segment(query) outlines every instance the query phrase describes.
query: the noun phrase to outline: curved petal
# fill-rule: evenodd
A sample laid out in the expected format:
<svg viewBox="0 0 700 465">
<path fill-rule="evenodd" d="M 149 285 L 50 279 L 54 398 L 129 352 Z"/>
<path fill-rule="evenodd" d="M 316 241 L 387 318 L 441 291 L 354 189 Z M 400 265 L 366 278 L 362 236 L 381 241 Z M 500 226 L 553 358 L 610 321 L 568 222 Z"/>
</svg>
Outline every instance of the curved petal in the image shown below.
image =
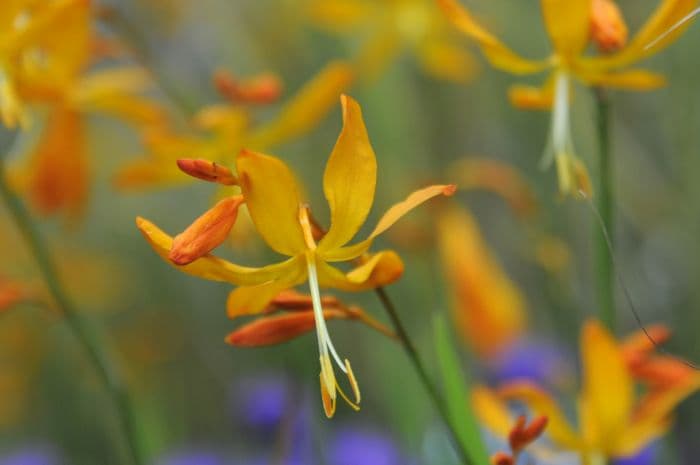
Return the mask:
<svg viewBox="0 0 700 465">
<path fill-rule="evenodd" d="M 244 150 L 238 155 L 236 162 L 240 185 L 247 204 L 250 215 L 259 233 L 271 248 L 284 255 L 293 256 L 305 250 L 304 235 L 298 218 L 301 201 L 300 191 L 294 175 L 285 163 L 278 158 L 250 151 Z"/>
<path fill-rule="evenodd" d="M 614 54 L 592 58 L 580 59 L 580 64 L 590 69 L 604 70 L 622 67 L 643 59 L 658 52 L 676 40 L 692 22 L 688 21 L 680 27 L 676 27 L 677 23 L 685 18 L 698 6 L 698 0 L 663 0 L 641 29 L 624 49 Z"/>
<path fill-rule="evenodd" d="M 394 251 L 381 251 L 368 258 L 366 262 L 345 274 L 340 270 L 318 259 L 317 264 L 319 283 L 320 287 L 328 287 L 348 291 L 358 291 L 372 289 L 395 282 L 401 277 L 404 267 L 403 263 L 399 256 Z"/>
<path fill-rule="evenodd" d="M 165 262 L 177 269 L 188 274 L 210 280 L 226 282 L 243 286 L 253 286 L 277 279 L 289 273 L 291 269 L 296 268 L 301 260 L 298 256 L 285 261 L 259 268 L 243 267 L 211 255 L 206 255 L 187 265 L 181 266 L 175 265 L 169 260 L 168 255 L 172 247 L 173 238 L 161 230 L 154 224 L 143 218 L 137 216 L 136 223 L 138 228 L 154 250 Z"/>
<path fill-rule="evenodd" d="M 267 307 L 271 300 L 281 292 L 304 282 L 307 278 L 305 262 L 297 257 L 297 260 L 293 259 L 284 270 L 284 274 L 278 279 L 254 286 L 245 286 L 239 287 L 230 292 L 227 301 L 227 314 L 229 318 L 235 318 L 244 315 L 248 315 L 260 313 Z"/>
<path fill-rule="evenodd" d="M 550 66 L 548 60 L 536 61 L 523 58 L 513 52 L 488 31 L 479 24 L 465 8 L 461 6 L 457 0 L 438 0 L 448 19 L 461 31 L 476 41 L 480 46 L 483 53 L 491 63 L 495 67 L 514 74 L 528 74 L 540 72 Z"/>
<path fill-rule="evenodd" d="M 477 386 L 472 389 L 471 396 L 471 401 L 476 414 L 481 421 L 491 430 L 496 434 L 503 438 L 508 437 L 513 425 L 513 419 L 506 404 L 489 388 L 482 386 Z"/>
<path fill-rule="evenodd" d="M 417 50 L 419 62 L 426 73 L 436 78 L 459 83 L 464 83 L 470 80 L 477 73 L 479 66 L 474 56 L 463 47 L 456 44 L 452 41 L 442 37 L 436 37 L 424 41 Z"/>
<path fill-rule="evenodd" d="M 404 200 L 395 204 L 385 212 L 368 238 L 358 243 L 353 245 L 332 250 L 321 251 L 321 255 L 325 261 L 346 261 L 356 258 L 367 251 L 375 237 L 384 232 L 403 216 L 421 204 L 430 199 L 439 195 L 452 196 L 456 190 L 456 186 L 452 184 L 447 185 L 433 185 L 413 192 Z"/>
<path fill-rule="evenodd" d="M 354 72 L 351 66 L 345 62 L 338 61 L 330 63 L 287 102 L 273 121 L 260 127 L 250 135 L 245 144 L 257 150 L 263 150 L 269 147 L 289 140 L 309 131 L 328 113 L 339 97 L 351 84 L 354 78 Z"/>
<path fill-rule="evenodd" d="M 537 87 L 526 85 L 515 85 L 511 86 L 508 92 L 509 99 L 512 105 L 520 109 L 535 110 L 549 110 L 553 107 L 555 92 L 555 74 L 552 74 L 541 87 Z"/>
<path fill-rule="evenodd" d="M 582 73 L 577 76 L 590 85 L 602 86 L 616 88 L 639 91 L 650 90 L 665 86 L 666 80 L 664 76 L 660 74 L 638 69 L 624 71 L 613 73 Z"/>
<path fill-rule="evenodd" d="M 541 0 L 541 6 L 545 24 L 554 49 L 562 61 L 569 62 L 574 57 L 580 54 L 586 47 L 589 39 L 590 19 L 592 4 L 592 0 Z"/>
<path fill-rule="evenodd" d="M 565 416 L 556 403 L 549 394 L 535 385 L 527 381 L 521 381 L 508 384 L 499 389 L 499 394 L 507 399 L 514 399 L 524 403 L 535 412 L 539 415 L 547 416 L 548 420 L 547 432 L 553 441 L 566 448 L 579 449 L 582 445 L 581 439 L 567 420 Z"/>
<path fill-rule="evenodd" d="M 582 399 L 590 413 L 592 425 L 585 425 L 585 430 L 590 432 L 594 441 L 606 450 L 610 450 L 610 445 L 622 434 L 629 424 L 634 396 L 634 388 L 632 379 L 629 373 L 621 350 L 612 335 L 599 323 L 595 321 L 588 321 L 582 330 L 581 343 L 581 353 L 583 380 Z"/>
<path fill-rule="evenodd" d="M 353 98 L 343 95 L 341 99 L 343 114 L 343 128 L 334 148 L 326 165 L 323 182 L 325 195 L 329 205 L 331 214 L 331 224 L 327 233 L 319 243 L 319 251 L 335 249 L 345 244 L 355 235 L 366 219 L 374 200 L 377 167 L 375 155 L 369 140 L 359 104 Z"/>
</svg>

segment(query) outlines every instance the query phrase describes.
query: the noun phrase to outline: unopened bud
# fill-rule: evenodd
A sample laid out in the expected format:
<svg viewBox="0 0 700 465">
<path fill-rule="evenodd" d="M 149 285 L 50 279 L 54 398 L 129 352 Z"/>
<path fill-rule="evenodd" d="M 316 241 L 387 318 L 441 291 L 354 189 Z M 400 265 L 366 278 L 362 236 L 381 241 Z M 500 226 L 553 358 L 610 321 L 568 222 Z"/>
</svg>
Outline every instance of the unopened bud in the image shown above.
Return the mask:
<svg viewBox="0 0 700 465">
<path fill-rule="evenodd" d="M 511 455 L 504 452 L 497 452 L 491 456 L 490 461 L 491 465 L 515 465 L 514 459 Z"/>
<path fill-rule="evenodd" d="M 517 420 L 515 425 L 509 434 L 509 443 L 512 451 L 517 454 L 521 451 L 528 445 L 539 437 L 544 431 L 548 422 L 547 416 L 541 416 L 536 418 L 527 426 L 525 416 L 520 416 Z"/>
<path fill-rule="evenodd" d="M 211 161 L 202 159 L 177 159 L 177 165 L 180 170 L 187 174 L 196 178 L 225 185 L 237 185 L 237 179 L 235 175 L 226 167 Z"/>
<path fill-rule="evenodd" d="M 619 8 L 612 0 L 592 0 L 592 10 L 590 18 L 590 29 L 591 39 L 597 46 L 600 51 L 604 53 L 610 53 L 618 50 L 625 46 L 628 36 L 628 30 L 626 24 Z"/>
<path fill-rule="evenodd" d="M 217 70 L 213 77 L 214 84 L 219 93 L 228 100 L 236 104 L 242 103 L 263 104 L 267 104 L 272 103 L 278 100 L 282 92 L 282 84 L 279 78 L 272 74 L 266 73 L 243 80 L 238 79 L 226 70 Z"/>
<path fill-rule="evenodd" d="M 228 236 L 236 220 L 238 209 L 244 201 L 243 196 L 234 196 L 223 199 L 197 219 L 184 231 L 175 237 L 168 258 L 177 265 L 185 265 L 207 254 L 221 244 Z"/>
</svg>

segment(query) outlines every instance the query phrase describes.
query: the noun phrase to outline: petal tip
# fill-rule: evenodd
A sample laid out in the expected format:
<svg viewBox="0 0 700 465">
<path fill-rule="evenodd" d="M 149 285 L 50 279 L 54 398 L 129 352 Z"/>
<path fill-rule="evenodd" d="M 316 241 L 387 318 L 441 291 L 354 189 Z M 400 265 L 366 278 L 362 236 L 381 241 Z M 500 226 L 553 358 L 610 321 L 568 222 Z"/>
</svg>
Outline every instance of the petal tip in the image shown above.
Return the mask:
<svg viewBox="0 0 700 465">
<path fill-rule="evenodd" d="M 455 194 L 457 190 L 457 185 L 455 184 L 448 184 L 450 185 L 446 185 L 443 189 L 443 195 L 447 196 L 451 196 Z"/>
</svg>

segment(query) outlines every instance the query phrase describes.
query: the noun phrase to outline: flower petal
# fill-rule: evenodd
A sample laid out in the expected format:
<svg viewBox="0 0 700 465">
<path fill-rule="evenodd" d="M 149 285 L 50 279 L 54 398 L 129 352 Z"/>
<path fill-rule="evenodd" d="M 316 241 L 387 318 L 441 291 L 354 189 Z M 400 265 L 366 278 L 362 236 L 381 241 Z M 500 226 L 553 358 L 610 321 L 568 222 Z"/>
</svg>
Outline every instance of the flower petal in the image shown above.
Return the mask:
<svg viewBox="0 0 700 465">
<path fill-rule="evenodd" d="M 567 63 L 580 54 L 586 48 L 589 38 L 592 0 L 541 0 L 541 6 L 545 24 L 553 46 L 560 59 Z"/>
<path fill-rule="evenodd" d="M 280 111 L 276 119 L 258 128 L 246 141 L 246 146 L 261 150 L 294 138 L 312 129 L 329 111 L 337 101 L 342 92 L 348 88 L 354 79 L 354 71 L 348 63 L 338 61 L 330 63 L 315 77 L 302 88 Z"/>
<path fill-rule="evenodd" d="M 355 235 L 366 219 L 374 200 L 377 167 L 375 155 L 369 140 L 359 104 L 353 98 L 343 95 L 341 99 L 343 114 L 343 128 L 334 148 L 326 165 L 323 182 L 325 195 L 329 205 L 331 214 L 331 225 L 327 233 L 319 243 L 319 251 L 335 249 L 345 244 Z"/>
<path fill-rule="evenodd" d="M 229 334 L 225 340 L 228 344 L 240 347 L 259 347 L 284 343 L 311 331 L 315 328 L 314 312 L 311 310 L 287 314 L 277 315 L 260 318 L 237 329 Z M 334 310 L 323 310 L 325 320 L 336 319 L 347 319 L 348 315 L 344 311 Z"/>
<path fill-rule="evenodd" d="M 244 315 L 256 314 L 264 311 L 270 302 L 281 292 L 304 282 L 307 277 L 304 261 L 298 257 L 287 262 L 284 272 L 278 279 L 257 285 L 253 286 L 245 286 L 239 287 L 230 292 L 227 301 L 227 314 L 229 318 L 235 318 Z"/>
<path fill-rule="evenodd" d="M 238 156 L 236 162 L 240 185 L 251 217 L 259 233 L 271 248 L 284 255 L 292 256 L 304 251 L 306 247 L 303 232 L 298 218 L 299 210 L 302 202 L 299 188 L 295 177 L 287 165 L 278 158 L 250 151 L 244 150 Z"/>
<path fill-rule="evenodd" d="M 579 75 L 584 81 L 591 85 L 639 91 L 650 90 L 665 86 L 666 80 L 664 76 L 660 74 L 638 69 L 624 71 L 613 73 L 583 73 Z"/>
<path fill-rule="evenodd" d="M 505 385 L 498 391 L 500 395 L 507 399 L 513 399 L 523 402 L 537 414 L 546 416 L 548 419 L 548 424 L 547 431 L 552 440 L 562 446 L 568 448 L 577 449 L 581 447 L 581 439 L 567 420 L 564 414 L 551 396 L 546 392 L 530 382 L 526 381 L 519 381 Z"/>
<path fill-rule="evenodd" d="M 244 267 L 232 263 L 226 260 L 210 255 L 206 255 L 187 265 L 181 266 L 175 265 L 169 260 L 168 255 L 172 247 L 173 239 L 154 224 L 143 218 L 137 216 L 136 223 L 138 228 L 154 250 L 164 261 L 179 270 L 188 274 L 210 280 L 226 282 L 242 286 L 252 286 L 278 279 L 286 274 L 300 263 L 301 259 L 297 257 L 278 263 L 259 268 Z"/>
<path fill-rule="evenodd" d="M 447 185 L 433 185 L 413 192 L 404 200 L 395 204 L 385 212 L 368 238 L 356 244 L 332 250 L 323 251 L 322 256 L 325 261 L 345 261 L 353 259 L 359 256 L 368 250 L 374 238 L 388 229 L 403 216 L 410 211 L 426 201 L 439 195 L 452 196 L 456 190 L 456 186 L 452 184 Z"/>
<path fill-rule="evenodd" d="M 418 51 L 418 58 L 422 67 L 426 73 L 437 78 L 458 83 L 464 83 L 470 80 L 475 75 L 478 70 L 478 64 L 473 56 L 462 46 L 457 45 L 443 37 L 438 37 L 426 40 L 420 45 Z"/>
<path fill-rule="evenodd" d="M 345 274 L 340 270 L 320 260 L 317 261 L 319 283 L 321 287 L 328 287 L 348 291 L 357 291 L 377 288 L 394 282 L 401 277 L 404 267 L 403 263 L 399 256 L 394 251 L 381 251 L 368 258 L 366 262 Z"/>
<path fill-rule="evenodd" d="M 509 99 L 512 105 L 520 109 L 535 110 L 550 110 L 554 102 L 554 85 L 556 81 L 553 73 L 545 82 L 541 87 L 537 87 L 526 85 L 515 85 L 511 86 L 508 92 Z"/>
<path fill-rule="evenodd" d="M 507 438 L 510 432 L 513 421 L 512 417 L 507 406 L 499 396 L 490 389 L 484 386 L 477 386 L 472 389 L 471 396 L 471 401 L 474 408 L 475 412 L 484 425 L 495 433 L 503 438 Z"/>
<path fill-rule="evenodd" d="M 624 360 L 622 352 L 612 335 L 599 323 L 595 321 L 589 321 L 584 325 L 581 338 L 581 354 L 583 378 L 582 401 L 589 413 L 591 423 L 583 428 L 592 435 L 591 440 L 606 450 L 610 450 L 610 445 L 622 434 L 629 424 L 634 396 L 633 382 Z"/>
<path fill-rule="evenodd" d="M 527 74 L 539 72 L 545 69 L 550 65 L 547 61 L 534 61 L 520 57 L 508 48 L 475 20 L 467 9 L 461 6 L 457 0 L 438 0 L 448 19 L 461 31 L 476 41 L 480 46 L 482 51 L 494 67 L 516 74 Z"/>
</svg>

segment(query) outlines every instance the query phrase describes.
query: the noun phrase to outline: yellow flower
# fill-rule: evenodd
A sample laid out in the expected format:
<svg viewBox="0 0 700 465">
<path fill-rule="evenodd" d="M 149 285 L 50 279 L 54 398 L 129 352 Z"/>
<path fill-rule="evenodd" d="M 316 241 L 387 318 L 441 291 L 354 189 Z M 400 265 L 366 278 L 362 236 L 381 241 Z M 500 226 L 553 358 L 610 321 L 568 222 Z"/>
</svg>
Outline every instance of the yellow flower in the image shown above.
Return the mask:
<svg viewBox="0 0 700 465">
<path fill-rule="evenodd" d="M 552 56 L 542 60 L 532 60 L 519 56 L 475 20 L 471 13 L 459 4 L 458 0 L 437 0 L 454 25 L 477 42 L 486 57 L 494 67 L 518 75 L 531 74 L 549 70 L 550 74 L 543 87 L 515 86 L 510 90 L 509 95 L 514 105 L 525 108 L 552 108 L 552 118 L 547 155 L 544 161 L 549 164 L 553 158 L 557 167 L 560 191 L 565 194 L 590 189 L 585 167 L 575 155 L 571 139 L 569 117 L 570 107 L 569 100 L 573 77 L 588 86 L 601 86 L 637 90 L 653 89 L 664 84 L 663 76 L 639 69 L 628 69 L 629 66 L 657 52 L 677 39 L 685 27 L 680 27 L 656 40 L 697 6 L 697 0 L 663 0 L 649 19 L 628 45 L 606 55 L 589 56 L 585 53 L 590 37 L 594 0 L 540 0 L 545 24 L 553 49 Z M 601 25 L 607 31 L 612 29 L 619 42 L 622 26 L 616 23 L 620 19 L 609 9 L 596 9 L 593 26 L 594 37 L 601 37 Z M 611 24 L 600 25 L 601 20 Z M 614 43 L 614 48 L 620 47 L 620 43 Z"/>
<path fill-rule="evenodd" d="M 449 26 L 432 0 L 311 0 L 307 8 L 309 17 L 313 23 L 333 33 L 347 35 L 351 34 L 355 37 L 369 30 L 369 37 L 363 44 L 358 59 L 358 67 L 360 72 L 371 77 L 378 74 L 401 54 L 407 52 L 413 55 L 420 66 L 426 73 L 439 79 L 457 82 L 467 82 L 474 74 L 476 67 L 472 55 L 459 45 Z"/>
<path fill-rule="evenodd" d="M 332 343 L 325 322 L 319 288 L 324 287 L 353 291 L 370 289 L 393 282 L 403 273 L 402 261 L 395 252 L 386 250 L 370 255 L 366 253 L 376 236 L 384 232 L 412 208 L 437 195 L 451 195 L 456 187 L 452 185 L 434 185 L 415 192 L 389 209 L 382 217 L 368 238 L 352 245 L 347 245 L 366 220 L 374 200 L 377 169 L 375 155 L 369 141 L 359 105 L 349 97 L 342 96 L 343 128 L 327 163 L 323 180 L 324 192 L 331 212 L 331 227 L 317 242 L 307 205 L 302 200 L 300 187 L 288 166 L 278 158 L 245 150 L 236 159 L 237 179 L 252 219 L 259 234 L 273 250 L 288 257 L 285 261 L 260 268 L 242 267 L 208 254 L 178 268 L 190 274 L 217 281 L 226 281 L 239 286 L 229 294 L 227 306 L 229 317 L 262 312 L 269 302 L 282 291 L 307 282 L 311 293 L 321 365 L 321 391 L 327 417 L 334 414 L 337 391 L 354 408 L 361 399 L 349 361 L 341 359 Z M 144 219 L 138 218 L 136 224 L 160 256 L 167 260 L 173 243 L 172 238 Z M 354 402 L 348 399 L 338 387 L 332 364 L 333 360 L 348 378 L 355 394 Z M 346 274 L 331 263 L 358 260 L 362 262 Z"/>
<path fill-rule="evenodd" d="M 170 186 L 193 181 L 189 178 L 182 176 L 176 165 L 177 160 L 185 157 L 200 158 L 223 164 L 230 164 L 243 147 L 264 151 L 272 147 L 295 138 L 311 130 L 326 115 L 341 93 L 349 87 L 354 77 L 351 67 L 343 62 L 331 62 L 281 107 L 273 119 L 263 124 L 251 124 L 250 108 L 231 101 L 231 82 L 223 81 L 221 72 L 215 75 L 216 85 L 227 99 L 226 103 L 205 107 L 196 114 L 193 120 L 196 132 L 182 134 L 168 127 L 150 128 L 145 134 L 146 156 L 127 163 L 116 176 L 115 182 L 118 187 L 124 189 L 148 189 L 157 187 Z M 239 94 L 243 90 L 239 81 L 237 90 Z"/>
<path fill-rule="evenodd" d="M 489 428 L 501 435 L 506 435 L 511 421 L 509 412 L 502 400 L 516 400 L 524 403 L 539 415 L 547 416 L 549 420 L 547 431 L 553 443 L 563 449 L 578 451 L 586 464 L 606 463 L 608 459 L 627 457 L 636 453 L 646 445 L 664 434 L 670 426 L 669 416 L 678 403 L 700 388 L 700 375 L 696 372 L 682 381 L 653 389 L 643 394 L 637 394 L 632 371 L 626 360 L 629 350 L 628 343 L 619 344 L 599 322 L 589 321 L 583 328 L 581 337 L 582 387 L 577 403 L 578 409 L 578 430 L 570 424 L 554 399 L 548 393 L 528 381 L 516 381 L 503 386 L 495 393 L 486 388 L 480 388 L 475 391 L 473 399 L 480 416 Z"/>
</svg>

